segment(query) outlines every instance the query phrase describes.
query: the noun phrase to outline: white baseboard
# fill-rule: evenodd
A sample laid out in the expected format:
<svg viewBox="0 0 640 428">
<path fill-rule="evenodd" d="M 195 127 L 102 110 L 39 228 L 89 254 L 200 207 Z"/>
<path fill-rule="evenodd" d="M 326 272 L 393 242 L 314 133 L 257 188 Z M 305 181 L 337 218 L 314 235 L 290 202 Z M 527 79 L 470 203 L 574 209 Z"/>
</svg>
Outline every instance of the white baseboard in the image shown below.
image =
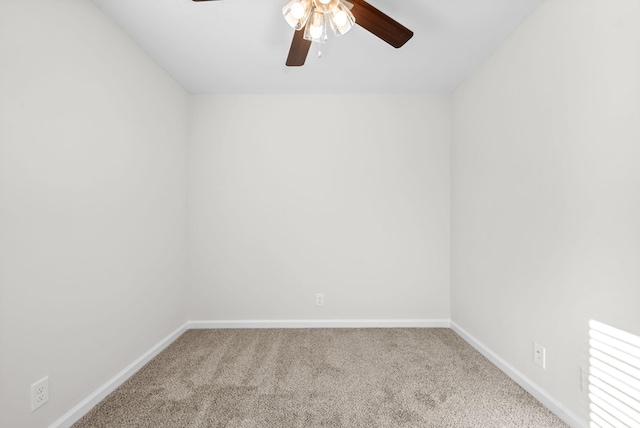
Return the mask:
<svg viewBox="0 0 640 428">
<path fill-rule="evenodd" d="M 190 321 L 188 325 L 190 329 L 279 329 L 314 328 L 449 328 L 450 324 L 449 319 L 437 319 L 433 320 L 421 319 L 399 320 L 260 320 L 204 321 Z"/>
<path fill-rule="evenodd" d="M 450 321 L 450 328 L 454 331 L 489 360 L 514 381 L 566 423 L 573 428 L 583 428 L 588 425 L 565 406 L 558 401 L 503 359 L 494 353 L 488 348 L 454 322 Z"/>
<path fill-rule="evenodd" d="M 69 428 L 97 404 L 122 384 L 152 359 L 162 351 L 188 329 L 188 323 L 185 323 L 146 352 L 99 388 L 86 398 L 79 403 L 60 418 L 48 427 L 51 428 Z"/>
<path fill-rule="evenodd" d="M 49 428 L 69 428 L 97 404 L 179 337 L 184 332 L 189 329 L 232 329 L 285 328 L 289 329 L 300 328 L 451 328 L 459 335 L 528 392 L 559 417 L 572 428 L 582 428 L 587 425 L 568 409 L 508 363 L 494 353 L 455 323 L 447 319 L 416 319 L 412 320 L 245 320 L 223 321 L 191 321 L 186 323 L 158 343 L 98 389 L 53 423 Z"/>
</svg>

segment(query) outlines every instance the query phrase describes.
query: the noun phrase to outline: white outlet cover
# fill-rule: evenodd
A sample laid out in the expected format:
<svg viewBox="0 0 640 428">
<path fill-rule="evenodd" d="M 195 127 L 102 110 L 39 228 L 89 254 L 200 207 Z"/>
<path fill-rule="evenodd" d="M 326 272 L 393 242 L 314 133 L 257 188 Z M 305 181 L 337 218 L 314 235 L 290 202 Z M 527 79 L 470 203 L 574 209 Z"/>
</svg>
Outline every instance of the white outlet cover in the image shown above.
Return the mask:
<svg viewBox="0 0 640 428">
<path fill-rule="evenodd" d="M 49 377 L 47 376 L 42 379 L 38 381 L 31 385 L 31 410 L 32 412 L 43 405 L 48 401 L 49 397 Z"/>
</svg>

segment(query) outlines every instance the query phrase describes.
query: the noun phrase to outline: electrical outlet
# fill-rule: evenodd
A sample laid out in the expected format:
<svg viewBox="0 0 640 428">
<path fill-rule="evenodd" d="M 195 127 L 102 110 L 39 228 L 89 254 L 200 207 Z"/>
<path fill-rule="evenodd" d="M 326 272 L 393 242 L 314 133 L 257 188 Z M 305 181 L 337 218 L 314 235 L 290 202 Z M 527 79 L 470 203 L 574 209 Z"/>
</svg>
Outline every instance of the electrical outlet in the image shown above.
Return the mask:
<svg viewBox="0 0 640 428">
<path fill-rule="evenodd" d="M 324 294 L 320 293 L 316 294 L 316 306 L 321 307 L 325 306 L 324 305 Z"/>
<path fill-rule="evenodd" d="M 534 342 L 534 354 L 533 359 L 536 364 L 540 366 L 544 369 L 546 369 L 546 367 L 545 348 L 538 344 Z"/>
<path fill-rule="evenodd" d="M 49 378 L 47 375 L 46 377 L 31 385 L 31 410 L 32 412 L 47 402 L 49 398 Z"/>
<path fill-rule="evenodd" d="M 589 370 L 583 367 L 580 368 L 581 378 L 581 390 L 584 394 L 588 392 L 589 384 Z"/>
</svg>

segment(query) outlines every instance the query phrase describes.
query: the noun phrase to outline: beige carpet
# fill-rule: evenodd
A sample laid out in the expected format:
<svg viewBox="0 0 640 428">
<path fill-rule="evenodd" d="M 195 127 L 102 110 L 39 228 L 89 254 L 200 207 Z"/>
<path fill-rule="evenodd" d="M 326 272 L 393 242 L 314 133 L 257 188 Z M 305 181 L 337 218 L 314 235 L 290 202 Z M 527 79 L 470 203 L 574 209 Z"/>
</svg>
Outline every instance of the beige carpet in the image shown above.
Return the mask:
<svg viewBox="0 0 640 428">
<path fill-rule="evenodd" d="M 449 329 L 303 329 L 299 330 L 192 330 L 187 332 L 80 420 L 74 427 L 232 427 L 236 428 L 339 427 L 560 427 L 567 426 Z"/>
</svg>

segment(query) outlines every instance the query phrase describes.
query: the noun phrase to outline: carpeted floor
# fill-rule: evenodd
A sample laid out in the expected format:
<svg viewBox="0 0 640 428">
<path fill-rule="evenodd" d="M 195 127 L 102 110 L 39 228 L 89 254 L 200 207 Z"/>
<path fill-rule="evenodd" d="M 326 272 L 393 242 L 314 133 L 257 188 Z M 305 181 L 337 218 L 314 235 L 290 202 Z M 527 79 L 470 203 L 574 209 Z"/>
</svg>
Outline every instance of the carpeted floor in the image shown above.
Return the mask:
<svg viewBox="0 0 640 428">
<path fill-rule="evenodd" d="M 562 427 L 566 425 L 449 329 L 276 329 L 270 330 L 190 330 L 99 404 L 77 423 L 73 428 L 96 427 L 225 427 L 234 428 L 343 427 L 347 428 L 402 427 Z"/>
</svg>

